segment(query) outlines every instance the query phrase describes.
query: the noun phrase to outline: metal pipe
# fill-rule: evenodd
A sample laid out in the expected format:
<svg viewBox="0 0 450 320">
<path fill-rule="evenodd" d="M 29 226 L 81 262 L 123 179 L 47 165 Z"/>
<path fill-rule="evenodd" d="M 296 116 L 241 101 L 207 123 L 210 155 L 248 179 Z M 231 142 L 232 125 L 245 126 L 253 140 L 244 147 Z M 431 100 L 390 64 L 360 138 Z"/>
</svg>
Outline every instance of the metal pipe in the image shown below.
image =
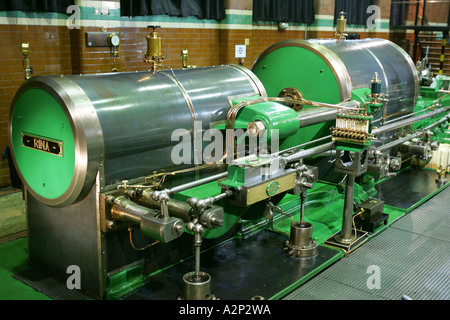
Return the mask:
<svg viewBox="0 0 450 320">
<path fill-rule="evenodd" d="M 296 103 L 302 105 L 309 105 L 315 107 L 324 107 L 329 108 L 340 109 L 357 110 L 361 108 L 360 103 L 355 100 L 344 101 L 337 104 L 333 104 L 314 101 L 303 99 L 294 99 L 286 97 L 270 97 L 263 99 L 258 99 L 249 102 L 255 103 L 260 102 L 271 101 L 283 103 Z"/>
<path fill-rule="evenodd" d="M 300 226 L 303 226 L 304 222 L 304 215 L 305 205 L 306 195 L 306 191 L 305 191 L 300 194 L 301 205 L 300 216 Z"/>
<path fill-rule="evenodd" d="M 168 210 L 170 216 L 173 216 L 179 218 L 187 223 L 189 220 L 189 215 L 191 208 L 187 203 L 180 200 L 174 199 L 170 199 L 167 203 Z M 148 193 L 152 191 L 149 189 L 144 190 L 142 196 L 136 201 L 141 205 L 154 209 L 158 209 L 162 206 L 159 202 L 151 198 L 151 197 Z"/>
<path fill-rule="evenodd" d="M 393 141 L 377 148 L 377 151 L 383 151 L 396 146 L 405 142 L 421 136 L 428 130 L 432 129 L 437 126 L 449 120 L 449 114 L 438 121 L 426 127 L 420 131 L 402 138 Z"/>
<path fill-rule="evenodd" d="M 223 173 L 218 174 L 201 179 L 190 182 L 173 188 L 166 190 L 170 194 L 174 194 L 194 187 L 207 183 L 223 178 L 227 177 L 228 173 L 227 172 L 223 172 Z"/>
<path fill-rule="evenodd" d="M 300 128 L 301 128 L 316 124 L 335 120 L 337 112 L 340 109 L 357 110 L 361 108 L 361 105 L 358 101 L 352 100 L 348 101 L 344 101 L 335 105 L 317 102 L 313 102 L 309 101 L 315 108 L 310 108 L 303 110 L 298 111 L 298 116 L 300 120 Z"/>
<path fill-rule="evenodd" d="M 311 108 L 304 110 L 297 111 L 299 120 L 300 120 L 300 124 L 299 128 L 305 127 L 324 122 L 331 121 L 336 119 L 337 109 L 331 109 L 327 107 L 319 107 L 315 108 Z"/>
<path fill-rule="evenodd" d="M 332 142 L 326 143 L 319 146 L 304 150 L 302 150 L 296 153 L 286 157 L 284 159 L 287 163 L 295 161 L 319 154 L 329 150 L 335 148 L 335 143 L 333 140 Z"/>
<path fill-rule="evenodd" d="M 214 203 L 221 200 L 225 199 L 231 195 L 232 194 L 231 191 L 227 192 L 227 191 L 225 192 L 220 194 L 213 197 L 212 196 L 211 202 Z"/>
<path fill-rule="evenodd" d="M 195 275 L 196 279 L 195 280 L 199 282 L 200 280 L 200 250 L 202 241 L 202 237 L 200 232 L 195 232 L 194 238 L 195 237 L 194 243 L 195 251 Z"/>
<path fill-rule="evenodd" d="M 199 199 L 195 197 L 194 197 L 187 199 L 187 203 L 193 208 L 196 213 L 200 213 L 209 206 L 216 202 L 224 199 L 232 195 L 234 193 L 230 190 L 225 190 L 224 192 L 217 195 L 213 197 L 208 197 L 204 199 Z"/>
<path fill-rule="evenodd" d="M 318 139 L 312 140 L 302 144 L 292 147 L 279 151 L 275 153 L 272 153 L 272 155 L 277 155 L 277 154 L 289 152 L 289 151 L 301 148 L 311 144 L 319 142 L 325 140 L 330 139 L 333 137 L 330 135 Z"/>
<path fill-rule="evenodd" d="M 419 137 L 425 133 L 422 131 L 420 131 L 402 138 L 398 139 L 377 148 L 377 151 L 383 151 L 389 149 L 405 142 Z"/>
<path fill-rule="evenodd" d="M 385 125 L 402 120 L 408 118 L 415 116 L 416 114 L 423 113 L 427 110 L 425 109 L 423 110 L 422 110 L 407 114 L 407 115 L 402 116 L 395 119 L 386 121 L 384 124 Z M 375 123 L 380 121 L 382 119 L 378 119 L 374 121 L 371 123 Z"/>
<path fill-rule="evenodd" d="M 351 175 L 347 175 L 346 187 L 345 198 L 343 218 L 341 235 L 340 236 L 340 242 L 345 243 L 350 243 L 352 240 L 352 229 L 353 207 L 354 187 L 355 179 L 355 175 Z"/>
<path fill-rule="evenodd" d="M 424 114 L 413 117 L 413 118 L 400 121 L 378 128 L 372 131 L 372 135 L 376 136 L 377 135 L 397 129 L 414 123 L 422 120 L 425 119 L 433 117 L 448 111 L 450 110 L 450 107 L 444 107 L 446 108 L 442 108 L 434 110 Z"/>
</svg>

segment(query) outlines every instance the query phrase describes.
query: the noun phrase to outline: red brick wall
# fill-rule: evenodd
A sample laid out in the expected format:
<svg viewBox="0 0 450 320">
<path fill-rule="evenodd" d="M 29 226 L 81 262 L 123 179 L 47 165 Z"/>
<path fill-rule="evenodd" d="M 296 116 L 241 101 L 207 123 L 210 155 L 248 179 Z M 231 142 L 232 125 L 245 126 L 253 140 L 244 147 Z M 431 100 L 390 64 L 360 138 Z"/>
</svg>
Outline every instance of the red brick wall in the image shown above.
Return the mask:
<svg viewBox="0 0 450 320">
<path fill-rule="evenodd" d="M 435 23 L 448 23 L 448 17 L 450 13 L 450 2 L 437 2 L 435 3 L 431 2 L 427 2 L 425 9 L 425 16 L 424 25 Z M 407 20 L 412 23 L 414 23 L 417 8 L 417 4 L 413 3 L 408 5 L 407 16 Z M 424 1 L 422 0 L 419 4 L 418 24 L 421 25 L 422 23 L 423 11 L 423 7 Z"/>
<path fill-rule="evenodd" d="M 22 42 L 29 42 L 30 46 L 29 58 L 35 75 L 58 74 L 71 74 L 71 52 L 69 31 L 66 27 L 10 25 L 0 25 L 0 50 L 1 54 L 0 65 L 0 154 L 8 145 L 8 132 L 9 110 L 11 102 L 17 90 L 24 81 L 23 62 L 23 57 L 21 49 Z M 8 160 L 0 161 L 0 188 L 10 185 Z"/>
<path fill-rule="evenodd" d="M 180 56 L 182 49 L 188 49 L 189 54 L 188 65 L 206 66 L 217 65 L 219 61 L 217 52 L 219 51 L 219 30 L 213 29 L 179 29 L 163 28 L 158 30 L 158 34 L 162 39 L 162 50 L 164 58 L 163 64 L 173 68 L 181 68 L 182 64 Z M 98 73 L 111 72 L 113 65 L 112 53 L 109 48 L 93 47 L 86 47 L 85 40 L 85 32 L 91 32 L 98 31 L 98 28 L 92 27 L 83 27 L 79 30 L 73 30 L 71 34 L 72 40 L 72 68 L 74 74 Z M 145 59 L 144 54 L 147 49 L 147 45 L 146 36 L 150 33 L 150 29 L 146 28 L 108 28 L 107 32 L 117 32 L 120 36 L 121 40 L 115 65 L 119 72 L 126 71 L 139 71 L 148 70 L 150 65 L 144 62 Z"/>
</svg>

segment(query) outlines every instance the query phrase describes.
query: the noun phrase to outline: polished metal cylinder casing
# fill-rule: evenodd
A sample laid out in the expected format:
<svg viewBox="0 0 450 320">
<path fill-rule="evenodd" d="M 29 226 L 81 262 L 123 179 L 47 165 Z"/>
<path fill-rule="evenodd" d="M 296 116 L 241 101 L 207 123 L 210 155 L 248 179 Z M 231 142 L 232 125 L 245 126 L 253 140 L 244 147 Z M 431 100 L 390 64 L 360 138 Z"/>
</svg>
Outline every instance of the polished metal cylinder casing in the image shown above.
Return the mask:
<svg viewBox="0 0 450 320">
<path fill-rule="evenodd" d="M 297 89 L 306 99 L 323 102 L 336 103 L 352 100 L 354 89 L 369 88 L 376 72 L 381 82 L 380 92 L 388 95 L 388 101 L 386 107 L 386 116 L 394 118 L 402 114 L 412 112 L 419 94 L 419 80 L 417 70 L 413 62 L 406 52 L 391 41 L 380 39 L 342 40 L 312 40 L 288 40 L 277 43 L 267 49 L 258 57 L 252 69 L 265 86 L 270 96 L 274 95 L 288 87 Z M 374 121 L 383 116 L 382 112 L 377 112 Z"/>
<path fill-rule="evenodd" d="M 10 114 L 10 139 L 13 159 L 23 182 L 31 194 L 46 205 L 62 207 L 81 201 L 91 189 L 98 173 L 101 187 L 125 180 L 144 176 L 161 169 L 180 168 L 172 160 L 171 153 L 174 146 L 180 143 L 180 138 L 173 139 L 172 135 L 176 129 L 191 133 L 190 148 L 193 140 L 198 138 L 202 149 L 201 135 L 203 131 L 225 121 L 228 110 L 232 107 L 232 98 L 257 95 L 267 97 L 264 87 L 252 72 L 240 66 L 225 65 L 214 67 L 179 70 L 159 70 L 155 73 L 149 72 L 138 72 L 66 76 L 36 76 L 27 81 L 18 91 L 13 101 Z M 63 151 L 57 155 L 23 145 L 22 137 L 26 134 L 42 143 L 59 143 Z M 60 113 L 55 121 L 46 121 L 52 130 L 46 130 L 45 125 L 37 121 L 44 121 L 56 113 Z M 42 105 L 49 105 L 46 115 L 39 118 Z M 62 166 L 58 170 L 48 164 L 49 159 Z M 59 135 L 62 131 L 71 141 L 66 141 Z M 65 170 L 65 180 L 61 184 L 61 170 Z M 194 166 L 194 159 L 185 165 Z M 39 95 L 41 100 L 33 98 Z"/>
<path fill-rule="evenodd" d="M 344 63 L 351 80 L 352 89 L 371 87 L 372 79 L 376 71 L 379 76 L 381 83 L 380 92 L 388 94 L 387 117 L 400 112 L 412 112 L 419 94 L 419 83 L 417 70 L 413 62 L 406 52 L 391 41 L 380 39 L 363 39 L 361 40 L 348 40 L 344 41 L 324 40 L 311 41 L 317 43 L 336 54 L 339 58 Z"/>
</svg>

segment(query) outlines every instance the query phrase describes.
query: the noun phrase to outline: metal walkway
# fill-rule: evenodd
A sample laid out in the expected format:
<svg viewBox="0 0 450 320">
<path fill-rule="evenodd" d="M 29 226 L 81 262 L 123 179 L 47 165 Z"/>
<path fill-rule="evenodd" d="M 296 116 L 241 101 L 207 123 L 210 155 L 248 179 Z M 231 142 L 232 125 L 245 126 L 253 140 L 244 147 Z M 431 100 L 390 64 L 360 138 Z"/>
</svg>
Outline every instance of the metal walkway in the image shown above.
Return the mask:
<svg viewBox="0 0 450 320">
<path fill-rule="evenodd" d="M 414 300 L 450 300 L 450 187 L 448 187 L 423 204 L 392 224 L 384 231 L 353 252 L 346 258 L 342 259 L 285 297 L 286 300 L 399 300 L 403 298 L 408 298 Z"/>
</svg>

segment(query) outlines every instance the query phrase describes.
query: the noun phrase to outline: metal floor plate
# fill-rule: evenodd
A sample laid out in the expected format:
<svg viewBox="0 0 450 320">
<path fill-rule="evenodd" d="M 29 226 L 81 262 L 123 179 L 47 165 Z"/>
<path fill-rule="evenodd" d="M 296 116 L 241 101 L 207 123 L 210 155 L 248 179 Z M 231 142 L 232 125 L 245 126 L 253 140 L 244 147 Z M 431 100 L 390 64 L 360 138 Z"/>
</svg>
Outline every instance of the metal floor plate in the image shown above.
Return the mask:
<svg viewBox="0 0 450 320">
<path fill-rule="evenodd" d="M 385 204 L 404 209 L 408 209 L 422 199 L 438 190 L 441 186 L 436 183 L 437 174 L 431 170 L 408 168 L 395 176 L 376 185 L 376 188 L 379 193 L 379 198 L 386 202 Z"/>
<path fill-rule="evenodd" d="M 289 287 L 295 288 L 303 282 L 303 278 L 316 273 L 341 257 L 340 251 L 319 245 L 317 257 L 305 260 L 288 256 L 282 253 L 283 244 L 286 239 L 284 235 L 268 231 L 263 231 L 244 239 L 233 239 L 202 253 L 201 258 L 201 270 L 211 275 L 211 293 L 221 300 L 249 300 L 255 297 L 262 297 L 268 299 L 278 295 Z M 185 273 L 193 271 L 193 260 L 189 259 L 150 277 L 149 283 L 123 297 L 124 300 L 167 300 L 176 299 L 182 293 L 181 280 Z"/>
<path fill-rule="evenodd" d="M 70 290 L 67 288 L 66 284 L 54 277 L 45 272 L 38 269 L 32 266 L 31 268 L 19 273 L 13 275 L 13 277 L 28 285 L 38 291 L 55 300 L 92 300 L 92 298 L 88 296 L 84 293 L 76 289 Z"/>
<path fill-rule="evenodd" d="M 380 299 L 399 300 L 406 296 L 414 300 L 450 300 L 450 239 L 448 232 L 450 225 L 450 211 L 449 207 L 450 193 L 450 188 L 447 188 L 416 209 L 394 223 L 384 231 L 350 254 L 348 258 L 342 259 L 318 275 L 284 298 L 288 300 L 309 299 L 321 300 L 326 299 L 339 299 L 351 300 L 357 297 L 364 299 Z M 380 289 L 370 289 L 367 283 L 373 271 L 372 266 L 378 267 L 380 278 Z"/>
<path fill-rule="evenodd" d="M 332 280 L 322 276 L 315 278 L 302 286 L 301 288 L 293 292 L 284 298 L 284 300 L 386 300 L 385 298 L 357 288 L 353 288 L 353 290 L 348 290 L 348 285 L 342 283 L 338 281 Z"/>
<path fill-rule="evenodd" d="M 446 188 L 436 196 L 432 198 L 416 209 L 391 225 L 391 227 L 430 237 L 450 242 L 449 224 L 444 222 L 450 221 L 450 188 Z"/>
</svg>

